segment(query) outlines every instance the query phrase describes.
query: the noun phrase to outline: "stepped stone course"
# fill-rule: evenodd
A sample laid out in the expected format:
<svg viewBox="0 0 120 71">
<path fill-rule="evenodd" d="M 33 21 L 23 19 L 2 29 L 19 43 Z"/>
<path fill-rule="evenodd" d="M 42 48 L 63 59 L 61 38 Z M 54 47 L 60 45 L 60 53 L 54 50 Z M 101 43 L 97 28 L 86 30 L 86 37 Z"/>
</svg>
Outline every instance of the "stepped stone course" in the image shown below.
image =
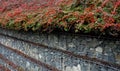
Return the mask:
<svg viewBox="0 0 120 71">
<path fill-rule="evenodd" d="M 11 70 L 12 71 L 120 71 L 120 41 L 118 40 L 107 39 L 103 39 L 92 37 L 83 36 L 74 34 L 66 34 L 58 33 L 60 34 L 50 33 L 51 34 L 46 33 L 42 33 L 34 32 L 36 33 L 30 32 L 16 31 L 4 29 L 0 28 L 0 55 L 2 55 L 10 61 L 3 60 L 2 56 L 0 58 L 0 65 L 2 65 Z M 9 61 L 13 63 L 17 66 L 13 66 L 9 65 Z"/>
</svg>

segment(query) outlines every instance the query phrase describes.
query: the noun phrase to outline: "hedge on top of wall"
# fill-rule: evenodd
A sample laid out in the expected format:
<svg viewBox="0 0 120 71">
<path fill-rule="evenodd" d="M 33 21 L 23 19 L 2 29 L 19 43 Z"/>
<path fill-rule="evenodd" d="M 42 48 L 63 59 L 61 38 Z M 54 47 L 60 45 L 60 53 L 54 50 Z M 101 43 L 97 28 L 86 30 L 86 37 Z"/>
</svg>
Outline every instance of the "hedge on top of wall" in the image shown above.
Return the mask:
<svg viewBox="0 0 120 71">
<path fill-rule="evenodd" d="M 0 26 L 3 28 L 5 28 L 19 30 L 23 30 L 27 31 L 30 30 L 37 31 L 37 30 L 49 32 L 54 30 L 59 29 L 64 31 L 68 31 L 72 30 L 74 32 L 82 32 L 86 33 L 95 32 L 104 34 L 108 33 L 114 36 L 116 36 L 120 34 L 120 0 L 0 0 Z"/>
</svg>

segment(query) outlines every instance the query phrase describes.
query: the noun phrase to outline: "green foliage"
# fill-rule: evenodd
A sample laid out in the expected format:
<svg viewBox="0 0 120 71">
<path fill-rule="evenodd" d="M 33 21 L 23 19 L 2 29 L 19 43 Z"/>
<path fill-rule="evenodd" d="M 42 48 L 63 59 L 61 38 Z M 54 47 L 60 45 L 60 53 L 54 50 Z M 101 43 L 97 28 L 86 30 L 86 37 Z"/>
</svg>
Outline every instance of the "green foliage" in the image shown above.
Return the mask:
<svg viewBox="0 0 120 71">
<path fill-rule="evenodd" d="M 89 33 L 92 31 L 96 32 L 96 29 L 102 33 L 105 33 L 106 29 L 115 30 L 118 32 L 120 32 L 120 1 L 118 0 L 112 1 L 114 0 L 88 0 L 90 1 L 82 0 L 61 0 L 55 1 L 57 0 L 52 0 L 53 3 L 50 2 L 52 1 L 46 0 L 46 4 L 40 4 L 43 3 L 35 0 L 32 0 L 26 3 L 26 1 L 24 0 L 14 0 L 14 2 L 6 0 L 7 1 L 0 1 L 0 26 L 5 27 L 11 29 L 21 30 L 22 29 L 26 31 L 31 30 L 36 31 L 38 30 L 49 31 L 55 28 L 61 29 L 65 31 L 69 31 L 70 29 L 74 29 L 74 32 L 80 32 Z M 11 7 L 12 6 L 14 7 Z"/>
</svg>

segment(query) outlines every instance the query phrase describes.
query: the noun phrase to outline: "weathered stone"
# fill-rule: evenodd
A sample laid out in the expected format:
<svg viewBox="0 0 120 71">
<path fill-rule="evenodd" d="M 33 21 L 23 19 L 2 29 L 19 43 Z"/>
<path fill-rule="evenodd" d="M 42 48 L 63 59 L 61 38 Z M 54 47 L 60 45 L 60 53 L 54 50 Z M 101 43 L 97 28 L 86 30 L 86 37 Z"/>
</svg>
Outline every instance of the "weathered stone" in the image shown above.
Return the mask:
<svg viewBox="0 0 120 71">
<path fill-rule="evenodd" d="M 93 58 L 95 58 L 112 63 L 115 63 L 120 64 L 120 41 L 111 41 L 100 39 L 94 38 L 75 35 L 59 34 L 47 34 L 43 33 L 43 34 L 34 33 L 22 32 L 12 31 L 8 30 L 8 31 L 1 29 L 0 28 L 0 33 L 3 33 L 17 38 L 33 42 L 33 43 L 37 43 L 44 44 L 48 46 L 47 48 L 41 48 L 41 46 L 34 45 L 30 43 L 21 41 L 21 40 L 16 39 L 5 36 L 0 35 L 0 43 L 5 44 L 3 45 L 9 46 L 14 49 L 18 50 L 27 55 L 35 59 L 40 61 L 57 68 L 60 70 L 65 71 L 120 71 L 118 70 L 113 69 L 115 68 L 105 66 L 100 64 L 95 64 L 98 62 L 90 62 L 88 59 L 88 61 L 81 58 L 74 57 L 73 55 L 69 55 L 64 53 L 60 51 L 50 49 L 55 48 L 62 50 L 66 50 L 73 53 L 74 54 L 86 56 Z M 41 66 L 39 66 L 35 63 L 28 60 L 30 59 L 26 59 L 20 55 L 8 49 L 1 46 L 0 47 L 0 53 L 4 55 L 7 58 L 16 64 L 25 69 L 25 71 L 49 71 L 49 70 Z M 5 65 L 4 62 L 0 61 L 0 65 L 1 64 Z M 7 66 L 11 69 L 9 66 L 9 65 Z M 4 31 L 1 31 L 2 30 Z"/>
<path fill-rule="evenodd" d="M 29 67 L 30 65 L 30 63 L 28 62 L 26 62 L 26 67 Z"/>
<path fill-rule="evenodd" d="M 70 66 L 66 67 L 66 70 L 64 71 L 82 71 L 81 68 L 80 63 L 79 65 L 71 67 Z"/>
<path fill-rule="evenodd" d="M 71 71 L 71 67 L 67 66 L 65 71 Z"/>
<path fill-rule="evenodd" d="M 120 54 L 118 54 L 115 56 L 116 62 L 116 63 L 120 64 Z"/>
<path fill-rule="evenodd" d="M 102 47 L 98 47 L 94 50 L 96 50 L 96 52 L 102 53 L 103 51 Z"/>
<path fill-rule="evenodd" d="M 73 48 L 75 47 L 75 44 L 73 43 L 68 43 L 68 47 Z"/>
<path fill-rule="evenodd" d="M 59 43 L 57 47 L 59 47 L 61 49 L 66 50 L 67 46 L 66 48 L 67 45 L 67 41 L 66 43 L 67 40 L 66 37 L 68 36 L 62 35 L 60 36 L 59 37 Z"/>
<path fill-rule="evenodd" d="M 40 53 L 39 56 L 40 60 L 42 57 L 42 55 Z"/>
</svg>

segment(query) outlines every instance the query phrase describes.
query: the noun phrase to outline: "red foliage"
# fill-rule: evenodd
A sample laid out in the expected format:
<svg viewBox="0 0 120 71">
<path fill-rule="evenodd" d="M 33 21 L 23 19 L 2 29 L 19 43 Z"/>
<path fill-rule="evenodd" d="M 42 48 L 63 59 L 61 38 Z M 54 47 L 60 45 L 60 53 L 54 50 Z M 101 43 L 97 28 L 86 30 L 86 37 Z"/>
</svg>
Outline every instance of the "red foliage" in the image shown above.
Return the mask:
<svg viewBox="0 0 120 71">
<path fill-rule="evenodd" d="M 56 27 L 68 29 L 72 27 L 71 26 L 75 25 L 74 26 L 73 28 L 76 30 L 80 30 L 81 32 L 81 28 L 85 30 L 83 31 L 89 30 L 93 30 L 95 29 L 102 30 L 102 31 L 107 29 L 111 27 L 112 26 L 116 28 L 120 32 L 120 24 L 120 15 L 119 17 L 120 9 L 120 0 L 90 0 L 85 3 L 85 7 L 84 4 L 84 0 L 0 0 L 0 25 L 4 27 L 6 26 L 9 27 L 11 26 L 15 28 L 20 26 L 21 28 L 18 29 L 24 29 L 26 30 L 38 28 L 36 29 L 39 29 L 41 25 L 43 27 Z M 13 24 L 18 24 L 17 26 Z M 54 22 L 54 26 L 53 24 Z"/>
</svg>

